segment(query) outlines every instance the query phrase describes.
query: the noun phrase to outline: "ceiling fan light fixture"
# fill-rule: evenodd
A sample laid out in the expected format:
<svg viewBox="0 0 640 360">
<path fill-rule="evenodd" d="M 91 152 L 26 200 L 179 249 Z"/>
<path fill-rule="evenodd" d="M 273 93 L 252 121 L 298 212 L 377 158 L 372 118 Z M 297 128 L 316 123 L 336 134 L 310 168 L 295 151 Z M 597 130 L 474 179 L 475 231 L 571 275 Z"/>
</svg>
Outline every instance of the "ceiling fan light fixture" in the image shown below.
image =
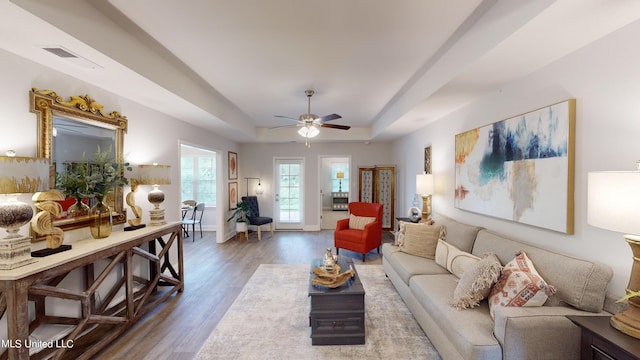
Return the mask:
<svg viewBox="0 0 640 360">
<path fill-rule="evenodd" d="M 312 138 L 318 135 L 320 131 L 319 130 L 319 129 L 312 125 L 307 125 L 303 127 L 301 127 L 298 131 L 298 133 L 303 137 L 308 138 Z"/>
</svg>

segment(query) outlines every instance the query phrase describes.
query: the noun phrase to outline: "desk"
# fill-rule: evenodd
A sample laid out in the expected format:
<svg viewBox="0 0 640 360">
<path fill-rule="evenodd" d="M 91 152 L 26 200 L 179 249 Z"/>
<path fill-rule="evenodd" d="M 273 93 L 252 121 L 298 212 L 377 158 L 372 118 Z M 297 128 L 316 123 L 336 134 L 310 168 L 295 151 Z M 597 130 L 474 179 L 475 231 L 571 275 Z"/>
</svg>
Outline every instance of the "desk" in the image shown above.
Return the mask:
<svg viewBox="0 0 640 360">
<path fill-rule="evenodd" d="M 65 326 L 69 328 L 63 338 L 52 347 L 41 346 L 36 356 L 61 358 L 88 359 L 111 342 L 157 305 L 173 294 L 184 291 L 183 244 L 180 221 L 157 226 L 149 226 L 133 231 L 119 231 L 104 239 L 88 239 L 74 242 L 71 250 L 41 258 L 36 262 L 16 269 L 0 271 L 0 290 L 7 302 L 0 302 L 0 310 L 6 311 L 9 346 L 1 357 L 13 359 L 29 359 L 28 339 L 38 327 L 52 324 Z M 51 311 L 47 311 L 47 305 L 65 300 L 65 306 L 78 306 L 72 309 L 65 308 L 65 314 L 77 313 L 77 315 L 53 316 Z M 83 281 L 62 281 L 75 270 L 81 271 Z M 31 317 L 35 320 L 29 321 L 30 301 L 35 312 Z M 171 263 L 170 251 L 178 257 Z M 147 250 L 141 248 L 146 244 Z"/>
<path fill-rule="evenodd" d="M 566 316 L 573 322 L 581 328 L 581 360 L 602 359 L 633 360 L 640 360 L 640 340 L 625 334 L 617 330 L 610 325 L 610 316 Z"/>
</svg>

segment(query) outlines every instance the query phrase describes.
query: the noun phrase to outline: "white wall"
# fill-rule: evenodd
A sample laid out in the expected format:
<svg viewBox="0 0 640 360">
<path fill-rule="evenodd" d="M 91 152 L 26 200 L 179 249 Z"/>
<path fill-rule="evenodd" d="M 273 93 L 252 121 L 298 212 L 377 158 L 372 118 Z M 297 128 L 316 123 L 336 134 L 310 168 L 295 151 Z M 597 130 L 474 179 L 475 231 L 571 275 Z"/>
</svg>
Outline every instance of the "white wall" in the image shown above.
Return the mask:
<svg viewBox="0 0 640 360">
<path fill-rule="evenodd" d="M 53 90 L 66 99 L 73 95 L 89 95 L 104 106 L 107 111 L 118 111 L 128 118 L 128 130 L 124 139 L 124 158 L 133 165 L 156 163 L 172 165 L 172 184 L 162 186 L 166 199 L 162 206 L 166 211 L 165 219 L 169 221 L 180 221 L 180 171 L 179 146 L 180 142 L 218 151 L 225 154 L 223 162 L 218 164 L 224 180 L 218 186 L 219 193 L 223 194 L 222 203 L 226 205 L 226 151 L 238 151 L 236 143 L 213 133 L 194 126 L 84 82 L 79 79 L 60 73 L 0 49 L 0 111 L 0 153 L 4 154 L 9 149 L 15 150 L 18 156 L 35 156 L 37 143 L 36 128 L 36 115 L 29 111 L 29 92 L 32 87 Z M 214 208 L 203 217 L 203 228 L 216 231 L 216 224 L 221 223 L 227 228 L 231 228 L 223 220 L 227 210 L 225 205 L 223 214 L 217 214 Z M 154 207 L 146 200 L 151 187 L 141 186 L 136 193 L 136 204 L 144 208 L 143 222 L 149 223 L 148 211 Z M 88 231 L 75 233 L 71 231 L 64 235 L 72 239 L 88 237 Z M 28 234 L 28 227 L 24 226 L 20 233 Z M 128 209 L 128 219 L 133 217 L 132 212 Z M 30 198 L 22 196 L 21 201 L 26 201 Z M 130 190 L 126 186 L 125 193 Z M 222 233 L 228 233 L 226 228 Z"/>
<path fill-rule="evenodd" d="M 274 211 L 274 172 L 273 166 L 275 157 L 305 157 L 305 215 L 303 229 L 308 230 L 320 230 L 320 176 L 318 172 L 320 167 L 321 156 L 342 157 L 351 157 L 350 179 L 355 179 L 350 182 L 350 201 L 357 201 L 358 183 L 357 185 L 358 167 L 377 165 L 387 165 L 392 164 L 391 151 L 391 143 L 384 142 L 367 144 L 360 142 L 350 142 L 332 143 L 312 142 L 311 148 L 306 148 L 303 143 L 269 144 L 241 144 L 238 157 L 239 169 L 238 185 L 240 195 L 246 195 L 246 182 L 243 177 L 261 177 L 264 193 L 259 198 L 261 215 L 273 217 Z M 252 195 L 254 184 L 250 185 L 250 195 Z"/>
<path fill-rule="evenodd" d="M 411 205 L 415 190 L 414 175 L 422 170 L 422 151 L 425 146 L 433 145 L 432 161 L 436 187 L 433 203 L 434 212 L 442 213 L 472 224 L 478 224 L 524 241 L 582 258 L 602 261 L 613 268 L 614 276 L 609 291 L 620 296 L 628 282 L 632 260 L 631 250 L 620 234 L 596 228 L 587 224 L 586 214 L 587 172 L 598 170 L 635 170 L 635 161 L 640 159 L 640 70 L 640 47 L 634 45 L 640 36 L 640 22 L 636 22 L 572 54 L 543 68 L 531 75 L 507 86 L 393 143 L 394 159 L 404 176 L 399 177 L 399 211 L 406 211 Z M 454 135 L 465 131 L 564 100 L 575 97 L 577 104 L 576 128 L 575 195 L 575 235 L 568 235 L 454 209 Z"/>
</svg>

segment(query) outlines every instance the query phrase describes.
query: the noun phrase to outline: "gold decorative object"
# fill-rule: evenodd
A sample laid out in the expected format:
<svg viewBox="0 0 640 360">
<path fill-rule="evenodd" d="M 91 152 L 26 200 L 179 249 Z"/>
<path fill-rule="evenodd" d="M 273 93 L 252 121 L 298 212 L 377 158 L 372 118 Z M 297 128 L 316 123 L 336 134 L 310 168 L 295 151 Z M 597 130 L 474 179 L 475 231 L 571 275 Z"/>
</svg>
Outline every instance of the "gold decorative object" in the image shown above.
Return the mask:
<svg viewBox="0 0 640 360">
<path fill-rule="evenodd" d="M 433 174 L 418 174 L 416 177 L 416 192 L 422 196 L 423 202 L 422 217 L 421 222 L 428 222 L 432 211 L 431 204 L 431 196 L 433 192 L 434 185 Z"/>
<path fill-rule="evenodd" d="M 128 220 L 129 225 L 135 227 L 140 225 L 142 221 L 142 210 L 140 206 L 136 205 L 135 200 L 135 194 L 137 190 L 138 183 L 135 178 L 131 178 L 130 181 L 131 191 L 127 194 L 126 198 L 126 202 L 130 207 L 135 217 L 135 219 Z"/>
<path fill-rule="evenodd" d="M 315 276 L 312 280 L 313 285 L 323 286 L 331 288 L 336 288 L 344 284 L 351 278 L 355 276 L 355 271 L 351 265 L 349 269 L 343 273 L 339 273 L 340 269 L 339 265 L 336 264 L 334 270 L 330 272 L 326 270 L 322 267 L 315 267 L 312 271 Z"/>
<path fill-rule="evenodd" d="M 62 211 L 62 206 L 55 200 L 64 200 L 65 196 L 59 190 L 51 190 L 44 192 L 38 192 L 34 194 L 32 198 L 36 207 L 39 211 L 34 217 L 31 223 L 31 227 L 34 232 L 39 234 L 46 235 L 47 249 L 57 249 L 61 247 L 64 239 L 64 233 L 61 228 L 53 226 L 53 218 L 61 215 Z M 44 256 L 57 252 L 67 250 L 72 247 L 68 246 L 58 251 L 46 251 Z M 34 252 L 33 256 L 37 256 L 42 253 Z"/>
</svg>

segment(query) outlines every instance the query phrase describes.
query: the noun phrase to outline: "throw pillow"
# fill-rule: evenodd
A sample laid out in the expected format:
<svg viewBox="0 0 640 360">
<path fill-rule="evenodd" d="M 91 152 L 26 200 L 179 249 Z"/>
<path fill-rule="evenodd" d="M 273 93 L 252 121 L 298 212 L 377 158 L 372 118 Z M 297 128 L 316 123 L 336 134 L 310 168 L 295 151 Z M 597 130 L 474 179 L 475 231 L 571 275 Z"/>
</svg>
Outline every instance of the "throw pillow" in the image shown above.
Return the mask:
<svg viewBox="0 0 640 360">
<path fill-rule="evenodd" d="M 493 253 L 486 253 L 482 259 L 476 262 L 468 269 L 464 272 L 458 283 L 454 292 L 454 297 L 450 305 L 459 310 L 475 307 L 479 305 L 480 301 L 488 296 L 493 285 L 498 279 L 501 274 L 502 266 L 497 256 Z"/>
<path fill-rule="evenodd" d="M 436 263 L 445 268 L 460 279 L 465 271 L 477 262 L 481 260 L 480 258 L 472 254 L 463 251 L 441 239 L 439 239 L 436 248 L 435 259 Z"/>
<path fill-rule="evenodd" d="M 356 216 L 351 214 L 350 216 L 349 223 L 349 228 L 352 229 L 364 230 L 365 226 L 376 221 L 376 217 L 364 217 Z"/>
<path fill-rule="evenodd" d="M 431 259 L 435 259 L 435 253 L 437 242 L 443 235 L 443 226 L 424 226 L 417 224 L 412 224 L 406 223 L 406 230 L 405 239 L 402 245 L 400 245 L 399 250 L 406 253 Z"/>
<path fill-rule="evenodd" d="M 404 225 L 410 222 L 400 221 L 399 222 L 399 229 L 397 234 L 396 235 L 393 245 L 394 245 L 398 246 L 404 242 L 405 235 L 406 231 L 406 226 Z M 434 223 L 433 220 L 428 220 L 430 221 L 424 222 L 413 223 L 411 224 L 424 225 L 431 225 Z"/>
<path fill-rule="evenodd" d="M 502 306 L 514 306 L 518 307 L 533 306 L 542 306 L 548 298 L 556 292 L 555 287 L 547 284 L 543 278 L 539 275 L 531 261 L 524 252 L 518 252 L 516 257 L 504 266 L 497 282 L 491 290 L 489 297 L 489 304 L 491 317 L 494 318 L 494 308 Z"/>
</svg>

